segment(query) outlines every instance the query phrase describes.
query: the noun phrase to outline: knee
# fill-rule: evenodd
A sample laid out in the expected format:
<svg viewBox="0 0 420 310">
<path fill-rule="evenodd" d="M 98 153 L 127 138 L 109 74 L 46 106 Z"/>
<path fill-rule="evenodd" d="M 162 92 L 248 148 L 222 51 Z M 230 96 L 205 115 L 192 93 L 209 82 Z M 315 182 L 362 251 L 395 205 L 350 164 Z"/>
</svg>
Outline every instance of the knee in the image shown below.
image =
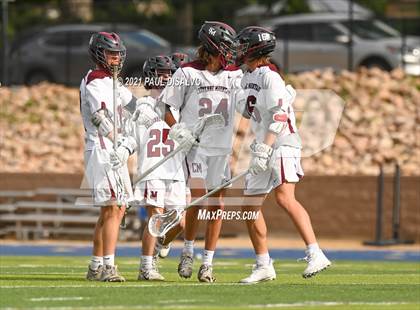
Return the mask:
<svg viewBox="0 0 420 310">
<path fill-rule="evenodd" d="M 103 220 L 106 220 L 111 218 L 115 218 L 122 219 L 123 216 L 125 211 L 125 207 L 119 207 L 115 205 L 111 205 L 113 206 L 107 206 L 102 208 L 101 216 Z"/>
<path fill-rule="evenodd" d="M 277 204 L 281 207 L 286 210 L 290 210 L 293 208 L 295 200 L 294 197 L 291 196 L 286 194 L 277 194 L 276 197 Z"/>
</svg>

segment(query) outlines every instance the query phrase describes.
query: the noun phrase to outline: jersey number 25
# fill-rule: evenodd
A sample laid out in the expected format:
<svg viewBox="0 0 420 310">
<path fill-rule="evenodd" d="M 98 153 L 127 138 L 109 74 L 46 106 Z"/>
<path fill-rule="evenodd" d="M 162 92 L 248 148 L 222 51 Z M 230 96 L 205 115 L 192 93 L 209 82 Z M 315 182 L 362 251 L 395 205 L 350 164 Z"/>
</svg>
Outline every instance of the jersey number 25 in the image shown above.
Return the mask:
<svg viewBox="0 0 420 310">
<path fill-rule="evenodd" d="M 154 129 L 150 130 L 149 137 L 150 138 L 147 144 L 147 157 L 157 157 L 166 156 L 170 152 L 174 151 L 174 141 L 168 138 L 169 129 L 165 128 L 161 130 L 159 129 Z M 165 146 L 159 146 L 162 142 Z"/>
</svg>

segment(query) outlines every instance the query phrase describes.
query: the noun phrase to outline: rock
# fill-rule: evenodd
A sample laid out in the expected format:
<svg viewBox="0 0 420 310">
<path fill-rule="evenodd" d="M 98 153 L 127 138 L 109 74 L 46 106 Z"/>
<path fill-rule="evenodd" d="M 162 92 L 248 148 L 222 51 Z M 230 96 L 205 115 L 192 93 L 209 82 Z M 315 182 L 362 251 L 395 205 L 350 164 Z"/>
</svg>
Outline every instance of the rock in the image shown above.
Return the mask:
<svg viewBox="0 0 420 310">
<path fill-rule="evenodd" d="M 377 163 L 383 163 L 392 167 L 396 160 L 400 162 L 403 175 L 420 175 L 420 150 L 419 146 L 420 134 L 418 127 L 420 120 L 420 79 L 406 76 L 400 68 L 389 73 L 376 69 L 363 68 L 355 72 L 342 71 L 339 75 L 330 69 L 289 75 L 285 79 L 300 91 L 294 105 L 297 118 L 301 120 L 304 111 L 312 114 L 305 116 L 311 128 L 301 132 L 305 153 L 318 150 L 327 132 L 337 130 L 329 125 L 331 119 L 337 112 L 335 106 L 329 99 L 321 94 L 315 95 L 308 107 L 308 98 L 302 90 L 309 89 L 329 89 L 341 95 L 346 104 L 334 141 L 333 145 L 302 160 L 306 174 L 333 175 L 359 174 L 364 175 L 377 175 Z M 0 103 L 2 110 L 0 116 L 0 159 L 2 172 L 57 172 L 80 173 L 84 171 L 83 156 L 84 131 L 79 109 L 78 89 L 53 84 L 44 83 L 31 87 L 0 87 Z M 250 155 L 246 146 L 239 154 L 238 166 L 246 168 Z M 247 133 L 249 128 L 246 126 L 240 129 L 243 135 L 238 145 L 249 145 L 253 138 Z M 136 95 L 139 97 L 146 93 L 143 88 L 135 87 Z M 135 163 L 132 159 L 130 165 L 135 171 Z"/>
</svg>

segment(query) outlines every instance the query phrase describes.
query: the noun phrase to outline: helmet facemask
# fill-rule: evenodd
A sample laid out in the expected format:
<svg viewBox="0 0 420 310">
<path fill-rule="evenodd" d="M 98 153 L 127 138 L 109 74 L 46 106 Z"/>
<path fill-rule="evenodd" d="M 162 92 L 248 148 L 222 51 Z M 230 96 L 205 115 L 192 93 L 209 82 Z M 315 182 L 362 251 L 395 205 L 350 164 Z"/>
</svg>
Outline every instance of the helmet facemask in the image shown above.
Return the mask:
<svg viewBox="0 0 420 310">
<path fill-rule="evenodd" d="M 157 56 L 155 57 L 148 58 L 144 64 L 143 69 L 143 73 L 146 78 L 144 85 L 146 89 L 163 89 L 166 85 L 170 79 L 175 68 L 174 64 L 170 58 L 166 56 Z"/>
<path fill-rule="evenodd" d="M 94 62 L 113 74 L 114 66 L 109 64 L 107 61 L 106 51 L 115 52 L 119 52 L 119 62 L 117 66 L 117 73 L 120 73 L 126 58 L 126 49 L 123 43 L 118 35 L 114 33 L 99 32 L 99 33 L 92 35 L 89 44 L 89 51 L 92 58 Z"/>
</svg>

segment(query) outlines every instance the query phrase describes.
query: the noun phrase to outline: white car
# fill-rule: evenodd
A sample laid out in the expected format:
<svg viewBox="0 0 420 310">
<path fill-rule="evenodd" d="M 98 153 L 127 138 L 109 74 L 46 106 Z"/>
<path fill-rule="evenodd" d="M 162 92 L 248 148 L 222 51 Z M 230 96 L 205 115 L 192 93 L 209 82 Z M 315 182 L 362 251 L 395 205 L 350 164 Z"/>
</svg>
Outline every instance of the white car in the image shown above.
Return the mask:
<svg viewBox="0 0 420 310">
<path fill-rule="evenodd" d="M 348 68 L 349 34 L 349 25 L 348 14 L 326 13 L 318 14 L 305 14 L 284 16 L 265 21 L 261 26 L 271 29 L 276 35 L 278 41 L 276 49 L 273 54 L 273 60 L 282 67 L 286 67 L 291 72 L 297 72 L 329 67 L 339 70 Z M 399 32 L 381 21 L 369 18 L 365 15 L 355 14 L 353 20 L 352 69 L 360 66 L 373 67 L 378 67 L 385 70 L 389 70 L 402 66 L 406 73 L 413 75 L 420 75 L 420 37 L 406 36 L 403 48 L 403 40 Z"/>
</svg>

